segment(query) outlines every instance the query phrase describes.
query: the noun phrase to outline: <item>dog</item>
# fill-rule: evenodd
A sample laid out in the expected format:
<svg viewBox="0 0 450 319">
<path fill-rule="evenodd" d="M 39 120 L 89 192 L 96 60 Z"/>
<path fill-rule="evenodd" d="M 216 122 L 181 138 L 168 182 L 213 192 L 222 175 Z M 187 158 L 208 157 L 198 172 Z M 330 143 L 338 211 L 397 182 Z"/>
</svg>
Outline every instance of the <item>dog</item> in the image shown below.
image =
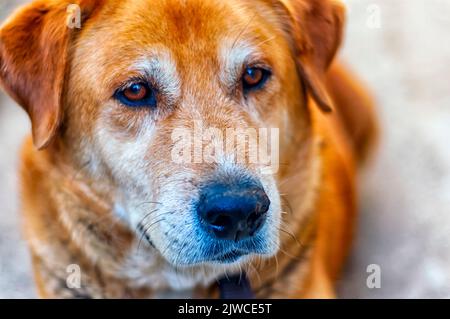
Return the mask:
<svg viewBox="0 0 450 319">
<path fill-rule="evenodd" d="M 29 115 L 32 125 L 32 135 L 22 147 L 20 173 L 24 231 L 29 245 L 38 293 L 41 298 L 161 298 L 174 295 L 208 298 L 219 297 L 217 281 L 225 277 L 245 273 L 257 298 L 336 298 L 335 284 L 350 248 L 357 210 L 356 173 L 374 144 L 378 132 L 373 100 L 361 82 L 335 57 L 343 38 L 345 7 L 340 1 L 323 0 L 38 0 L 21 8 L 4 23 L 0 30 L 0 81 L 4 89 Z M 279 136 L 269 148 L 278 150 L 277 166 L 247 160 L 238 162 L 234 156 L 237 146 L 215 152 L 215 161 L 174 161 L 175 130 L 194 131 L 197 124 L 220 132 L 234 128 L 256 129 L 276 127 Z M 251 151 L 244 150 L 245 159 Z"/>
</svg>

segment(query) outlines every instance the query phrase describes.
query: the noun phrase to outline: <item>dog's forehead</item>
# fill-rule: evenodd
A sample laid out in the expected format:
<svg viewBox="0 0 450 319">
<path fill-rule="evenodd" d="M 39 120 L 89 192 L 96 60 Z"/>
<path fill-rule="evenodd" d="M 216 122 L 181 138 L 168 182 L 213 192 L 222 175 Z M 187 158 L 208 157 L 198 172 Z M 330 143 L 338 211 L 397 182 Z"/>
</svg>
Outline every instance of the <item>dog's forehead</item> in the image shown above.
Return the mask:
<svg viewBox="0 0 450 319">
<path fill-rule="evenodd" d="M 119 52 L 128 56 L 133 55 L 133 50 L 137 51 L 154 46 L 167 47 L 179 60 L 202 58 L 202 54 L 211 54 L 211 50 L 215 52 L 227 43 L 239 41 L 256 42 L 265 40 L 269 33 L 267 29 L 269 24 L 264 22 L 261 13 L 264 6 L 258 1 L 236 0 L 158 0 L 154 1 L 144 0 L 123 0 L 119 1 L 111 0 L 89 26 L 90 31 L 85 38 L 92 43 L 96 43 L 100 50 L 112 54 Z M 255 12 L 256 2 L 259 10 Z"/>
<path fill-rule="evenodd" d="M 77 43 L 73 63 L 74 68 L 73 76 L 94 87 L 99 83 L 103 83 L 104 90 L 95 94 L 104 97 L 128 79 L 142 74 L 138 68 L 144 66 L 152 71 L 146 73 L 159 82 L 168 87 L 179 80 L 183 88 L 200 83 L 211 83 L 211 75 L 219 74 L 222 83 L 231 83 L 239 67 L 246 63 L 250 56 L 257 61 L 264 55 L 268 63 L 273 62 L 284 66 L 285 56 L 289 50 L 286 45 L 282 28 L 277 25 L 278 17 L 263 0 L 130 0 L 109 0 L 98 15 L 87 22 Z M 270 49 L 276 45 L 277 50 Z M 171 92 L 177 91 L 172 87 Z"/>
</svg>

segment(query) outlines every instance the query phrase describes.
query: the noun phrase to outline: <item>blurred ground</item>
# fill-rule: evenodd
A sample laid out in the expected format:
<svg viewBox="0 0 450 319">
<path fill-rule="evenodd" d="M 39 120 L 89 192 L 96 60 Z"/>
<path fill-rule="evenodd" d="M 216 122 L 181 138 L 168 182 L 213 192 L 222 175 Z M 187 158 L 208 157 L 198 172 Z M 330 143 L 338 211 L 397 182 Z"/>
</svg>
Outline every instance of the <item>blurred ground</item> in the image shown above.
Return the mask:
<svg viewBox="0 0 450 319">
<path fill-rule="evenodd" d="M 361 177 L 361 212 L 356 243 L 345 274 L 339 285 L 340 296 L 348 298 L 415 298 L 450 297 L 450 77 L 450 0 L 347 0 L 350 9 L 348 29 L 343 57 L 364 79 L 372 89 L 378 102 L 383 135 L 377 157 Z M 18 298 L 35 296 L 27 251 L 19 232 L 19 222 L 16 168 L 18 164 L 18 148 L 29 128 L 26 116 L 10 99 L 0 95 L 0 297 Z M 381 266 L 381 289 L 371 289 L 366 287 L 367 267 L 370 263 Z M 9 11 L 20 0 L 0 0 L 0 21 Z"/>
</svg>

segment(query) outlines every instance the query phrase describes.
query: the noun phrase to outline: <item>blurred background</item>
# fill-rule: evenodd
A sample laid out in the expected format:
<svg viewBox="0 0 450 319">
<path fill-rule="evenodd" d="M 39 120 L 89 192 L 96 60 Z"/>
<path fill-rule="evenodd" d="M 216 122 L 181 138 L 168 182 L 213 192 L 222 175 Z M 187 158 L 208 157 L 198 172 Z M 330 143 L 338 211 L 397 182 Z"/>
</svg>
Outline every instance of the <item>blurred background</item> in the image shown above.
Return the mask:
<svg viewBox="0 0 450 319">
<path fill-rule="evenodd" d="M 345 0 L 349 8 L 347 34 L 341 56 L 364 80 L 372 90 L 377 101 L 382 130 L 382 140 L 377 154 L 361 175 L 360 188 L 361 209 L 356 241 L 344 275 L 339 284 L 339 296 L 345 298 L 450 298 L 450 6 L 450 0 Z M 25 113 L 7 97 L 0 93 L 0 298 L 22 298 L 35 297 L 35 293 L 28 253 L 20 231 L 20 220 L 17 170 L 19 146 L 31 127 Z M 367 268 L 371 263 L 381 267 L 381 289 L 369 289 L 366 284 Z M 26 0 L 0 0 L 0 22 L 13 10 Z"/>
</svg>

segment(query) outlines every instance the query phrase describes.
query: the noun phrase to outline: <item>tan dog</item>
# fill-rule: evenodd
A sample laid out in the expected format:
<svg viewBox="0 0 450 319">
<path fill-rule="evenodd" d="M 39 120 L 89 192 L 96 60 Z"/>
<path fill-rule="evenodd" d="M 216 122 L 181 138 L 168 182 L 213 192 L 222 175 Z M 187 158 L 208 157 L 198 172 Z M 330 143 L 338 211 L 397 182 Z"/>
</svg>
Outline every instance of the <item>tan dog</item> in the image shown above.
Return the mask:
<svg viewBox="0 0 450 319">
<path fill-rule="evenodd" d="M 34 148 L 30 140 L 23 147 L 21 174 L 25 230 L 32 254 L 36 280 L 41 297 L 158 297 L 167 292 L 188 291 L 198 297 L 216 297 L 215 280 L 245 268 L 257 297 L 334 297 L 334 284 L 349 248 L 355 217 L 355 169 L 376 134 L 370 99 L 365 92 L 341 66 L 332 62 L 341 41 L 345 10 L 340 2 L 328 0 L 47 0 L 36 1 L 20 10 L 4 24 L 0 31 L 0 77 L 3 87 L 28 113 L 32 122 Z M 194 130 L 197 122 L 221 130 L 232 128 L 279 128 L 279 169 L 270 174 L 263 173 L 261 163 L 237 162 L 231 156 L 236 146 L 217 154 L 214 162 L 177 162 L 173 160 L 174 134 L 177 129 Z M 69 16 L 67 7 L 75 2 L 80 6 L 81 28 L 67 27 L 76 16 Z M 81 288 L 67 287 L 67 270 L 81 270 Z"/>
</svg>

